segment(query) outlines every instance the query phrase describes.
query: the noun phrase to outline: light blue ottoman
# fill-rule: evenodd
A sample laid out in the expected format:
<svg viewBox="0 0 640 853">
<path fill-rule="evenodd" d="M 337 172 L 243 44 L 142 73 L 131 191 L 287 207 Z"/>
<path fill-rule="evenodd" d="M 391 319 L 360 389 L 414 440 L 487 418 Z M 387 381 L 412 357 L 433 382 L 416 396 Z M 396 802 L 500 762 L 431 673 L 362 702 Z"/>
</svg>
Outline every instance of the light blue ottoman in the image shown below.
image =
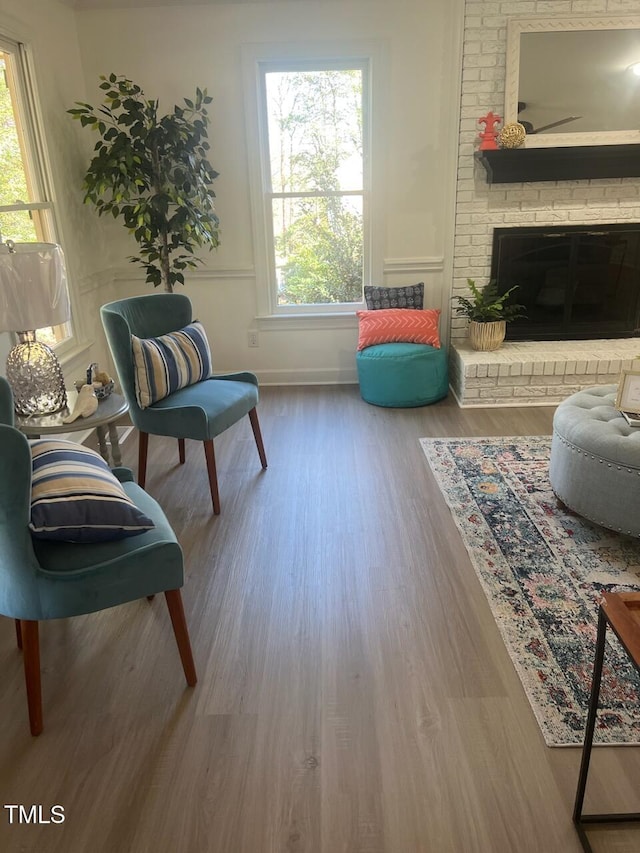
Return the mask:
<svg viewBox="0 0 640 853">
<path fill-rule="evenodd" d="M 357 352 L 356 358 L 361 397 L 367 402 L 381 407 L 419 407 L 438 401 L 448 394 L 448 362 L 446 350 L 442 348 L 438 349 L 425 344 L 403 343 L 386 343 L 371 346 Z"/>
<path fill-rule="evenodd" d="M 617 386 L 610 385 L 590 387 L 573 395 L 559 405 L 554 415 L 550 467 L 550 481 L 555 494 L 565 505 L 578 514 L 604 527 L 633 536 L 640 536 L 640 428 L 630 427 L 614 406 Z"/>
</svg>

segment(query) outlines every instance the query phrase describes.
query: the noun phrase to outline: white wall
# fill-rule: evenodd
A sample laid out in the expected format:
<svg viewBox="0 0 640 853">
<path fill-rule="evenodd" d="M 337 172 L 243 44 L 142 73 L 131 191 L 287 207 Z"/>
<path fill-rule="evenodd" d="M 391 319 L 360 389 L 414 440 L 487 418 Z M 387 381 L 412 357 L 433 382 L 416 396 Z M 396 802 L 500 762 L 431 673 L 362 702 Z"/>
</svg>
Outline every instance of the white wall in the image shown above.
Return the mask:
<svg viewBox="0 0 640 853">
<path fill-rule="evenodd" d="M 88 101 L 97 103 L 99 75 L 113 72 L 130 77 L 168 108 L 201 86 L 212 94 L 210 135 L 212 165 L 221 173 L 215 184 L 222 227 L 222 244 L 216 252 L 204 255 L 206 266 L 190 277 L 186 289 L 212 339 L 216 370 L 253 369 L 264 382 L 355 381 L 356 319 L 352 316 L 321 330 L 310 321 L 292 329 L 281 323 L 261 324 L 258 349 L 247 347 L 247 331 L 255 326 L 257 275 L 261 274 L 252 239 L 241 47 L 246 43 L 349 39 L 382 40 L 389 58 L 385 150 L 379 151 L 384 179 L 384 210 L 381 253 L 386 263 L 376 278 L 392 285 L 425 280 L 430 305 L 448 305 L 446 247 L 451 234 L 455 180 L 455 142 L 458 108 L 457 93 L 462 0 L 368 0 L 343 2 L 249 3 L 77 12 L 76 19 L 82 73 L 74 62 L 64 88 L 68 101 L 81 97 L 86 86 Z M 147 292 L 141 275 L 125 260 L 136 248 L 120 225 L 104 221 L 100 228 L 108 237 L 104 285 L 96 292 L 104 302 L 115 293 Z"/>
</svg>

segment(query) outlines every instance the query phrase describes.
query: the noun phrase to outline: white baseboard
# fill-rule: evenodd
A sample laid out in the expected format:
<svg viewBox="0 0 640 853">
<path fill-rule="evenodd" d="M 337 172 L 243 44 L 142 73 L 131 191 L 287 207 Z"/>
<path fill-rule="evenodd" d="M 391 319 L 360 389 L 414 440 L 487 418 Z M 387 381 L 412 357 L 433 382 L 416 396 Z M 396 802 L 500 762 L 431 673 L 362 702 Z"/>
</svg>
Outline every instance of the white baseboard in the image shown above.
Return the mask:
<svg viewBox="0 0 640 853">
<path fill-rule="evenodd" d="M 312 369 L 314 368 L 263 370 L 254 371 L 261 385 L 266 386 L 291 385 L 338 384 L 358 384 L 357 371 L 355 367 L 350 369 L 328 368 Z"/>
</svg>

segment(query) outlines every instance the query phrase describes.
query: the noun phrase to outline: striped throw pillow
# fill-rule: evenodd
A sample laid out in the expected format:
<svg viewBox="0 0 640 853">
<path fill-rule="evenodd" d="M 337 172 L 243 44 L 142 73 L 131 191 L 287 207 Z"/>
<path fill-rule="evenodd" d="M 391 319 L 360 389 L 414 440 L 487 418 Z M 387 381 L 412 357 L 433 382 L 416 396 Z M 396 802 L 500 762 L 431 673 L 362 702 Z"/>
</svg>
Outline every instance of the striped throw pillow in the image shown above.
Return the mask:
<svg viewBox="0 0 640 853">
<path fill-rule="evenodd" d="M 86 543 L 104 542 L 137 535 L 153 528 L 155 523 L 139 509 L 128 496 L 101 456 L 91 449 L 70 441 L 39 439 L 30 442 L 32 455 L 32 484 L 30 529 L 34 538 Z"/>
<path fill-rule="evenodd" d="M 439 324 L 440 309 L 427 309 L 423 310 L 394 308 L 394 309 L 362 310 L 356 312 L 359 322 L 359 336 L 357 349 L 361 350 L 369 346 L 393 342 L 401 342 L 427 344 L 440 349 Z"/>
<path fill-rule="evenodd" d="M 195 321 L 182 329 L 159 337 L 146 339 L 132 336 L 132 343 L 134 362 L 136 395 L 139 406 L 143 409 L 164 398 L 182 388 L 206 379 L 212 375 L 211 353 L 204 328 L 200 322 Z"/>
</svg>

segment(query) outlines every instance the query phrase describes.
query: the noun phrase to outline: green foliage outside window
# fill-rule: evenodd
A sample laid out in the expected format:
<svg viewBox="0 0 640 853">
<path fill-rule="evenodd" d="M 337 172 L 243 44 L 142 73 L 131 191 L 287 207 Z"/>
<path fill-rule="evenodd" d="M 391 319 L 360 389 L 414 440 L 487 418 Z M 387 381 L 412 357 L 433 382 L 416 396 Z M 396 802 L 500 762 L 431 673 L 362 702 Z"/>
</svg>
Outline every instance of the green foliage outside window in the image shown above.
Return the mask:
<svg viewBox="0 0 640 853">
<path fill-rule="evenodd" d="M 279 304 L 323 304 L 361 301 L 363 280 L 363 211 L 362 71 L 358 69 L 326 69 L 328 70 L 271 72 L 267 76 L 267 93 L 272 189 L 280 195 L 273 198 L 274 244 Z"/>
<path fill-rule="evenodd" d="M 27 201 L 28 193 L 25 173 L 10 91 L 7 82 L 6 58 L 0 52 L 0 205 L 9 205 Z M 5 211 L 0 214 L 0 233 L 2 240 L 11 239 L 17 242 L 28 242 L 37 240 L 33 223 L 26 211 Z"/>
</svg>

